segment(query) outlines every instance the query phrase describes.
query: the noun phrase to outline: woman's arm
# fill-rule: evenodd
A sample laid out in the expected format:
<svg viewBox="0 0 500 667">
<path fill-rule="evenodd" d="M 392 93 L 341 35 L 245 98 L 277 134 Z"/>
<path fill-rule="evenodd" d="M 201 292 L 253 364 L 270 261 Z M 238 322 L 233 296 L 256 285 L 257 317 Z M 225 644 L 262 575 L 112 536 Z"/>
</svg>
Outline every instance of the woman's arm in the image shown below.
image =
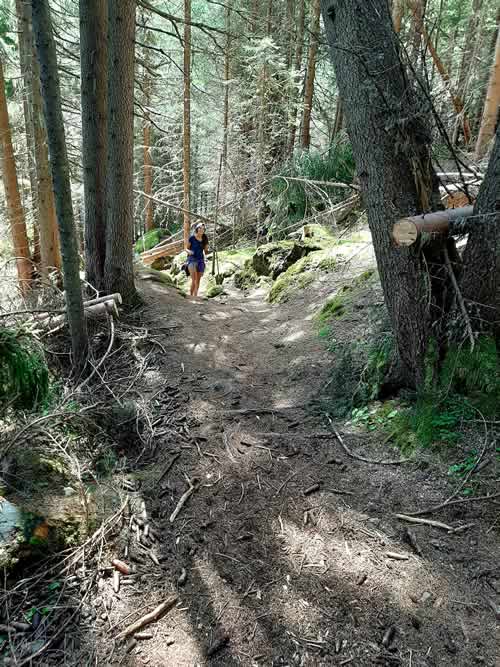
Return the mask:
<svg viewBox="0 0 500 667">
<path fill-rule="evenodd" d="M 193 251 L 191 249 L 191 242 L 189 239 L 185 245 L 185 251 L 186 251 L 188 255 L 193 255 Z"/>
</svg>

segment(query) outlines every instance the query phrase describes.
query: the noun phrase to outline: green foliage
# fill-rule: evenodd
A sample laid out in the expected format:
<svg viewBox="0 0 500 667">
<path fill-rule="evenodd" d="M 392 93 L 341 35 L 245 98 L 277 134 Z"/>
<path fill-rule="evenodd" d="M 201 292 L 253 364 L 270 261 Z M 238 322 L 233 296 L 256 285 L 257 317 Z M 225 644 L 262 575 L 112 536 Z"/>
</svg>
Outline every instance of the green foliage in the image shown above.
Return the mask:
<svg viewBox="0 0 500 667">
<path fill-rule="evenodd" d="M 0 404 L 10 402 L 14 408 L 23 409 L 33 409 L 42 405 L 49 393 L 49 375 L 47 365 L 43 354 L 28 337 L 18 332 L 4 328 L 0 330 Z"/>
<path fill-rule="evenodd" d="M 334 143 L 326 154 L 313 151 L 305 151 L 297 155 L 292 161 L 285 165 L 272 181 L 271 189 L 268 203 L 274 215 L 270 230 L 274 238 L 279 237 L 281 229 L 298 222 L 308 214 L 325 210 L 330 203 L 341 201 L 346 195 L 346 189 L 321 185 L 309 184 L 305 181 L 336 182 L 352 183 L 355 168 L 351 146 L 344 136 Z M 291 177 L 305 180 L 289 180 Z"/>
<path fill-rule="evenodd" d="M 153 248 L 165 238 L 170 234 L 164 229 L 157 228 L 147 232 L 138 239 L 135 245 L 135 253 L 141 253 L 150 250 Z"/>
</svg>

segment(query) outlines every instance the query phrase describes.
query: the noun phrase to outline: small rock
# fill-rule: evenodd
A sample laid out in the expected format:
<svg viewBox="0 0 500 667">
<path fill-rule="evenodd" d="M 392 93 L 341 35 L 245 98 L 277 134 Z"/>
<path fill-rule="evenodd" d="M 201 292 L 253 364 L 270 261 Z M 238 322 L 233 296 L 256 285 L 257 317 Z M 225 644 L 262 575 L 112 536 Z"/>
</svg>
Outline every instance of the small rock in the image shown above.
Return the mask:
<svg viewBox="0 0 500 667">
<path fill-rule="evenodd" d="M 423 605 L 424 604 L 429 601 L 432 597 L 432 594 L 429 592 L 427 591 L 423 593 L 420 599 L 420 601 Z"/>
</svg>

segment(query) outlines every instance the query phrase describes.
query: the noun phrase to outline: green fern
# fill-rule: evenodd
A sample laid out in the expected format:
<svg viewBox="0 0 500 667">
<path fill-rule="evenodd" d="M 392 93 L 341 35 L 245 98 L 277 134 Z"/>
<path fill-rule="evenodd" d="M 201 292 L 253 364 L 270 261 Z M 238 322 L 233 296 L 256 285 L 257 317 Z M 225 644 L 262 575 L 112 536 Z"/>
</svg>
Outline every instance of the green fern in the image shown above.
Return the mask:
<svg viewBox="0 0 500 667">
<path fill-rule="evenodd" d="M 2 328 L 0 332 L 0 404 L 10 403 L 14 408 L 23 409 L 33 409 L 41 405 L 48 395 L 49 389 L 49 378 L 48 369 L 43 354 L 27 336 L 13 330 Z"/>
</svg>

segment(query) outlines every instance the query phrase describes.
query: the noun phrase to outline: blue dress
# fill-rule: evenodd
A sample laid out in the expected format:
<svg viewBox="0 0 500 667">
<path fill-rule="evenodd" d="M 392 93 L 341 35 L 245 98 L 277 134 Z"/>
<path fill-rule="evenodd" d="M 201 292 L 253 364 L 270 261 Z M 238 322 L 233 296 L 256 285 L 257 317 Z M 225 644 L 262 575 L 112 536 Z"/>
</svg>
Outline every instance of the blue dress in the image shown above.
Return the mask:
<svg viewBox="0 0 500 667">
<path fill-rule="evenodd" d="M 188 256 L 188 267 L 194 265 L 199 273 L 203 273 L 205 269 L 204 248 L 203 242 L 198 240 L 193 234 L 189 239 L 190 250 L 194 253 Z"/>
</svg>

